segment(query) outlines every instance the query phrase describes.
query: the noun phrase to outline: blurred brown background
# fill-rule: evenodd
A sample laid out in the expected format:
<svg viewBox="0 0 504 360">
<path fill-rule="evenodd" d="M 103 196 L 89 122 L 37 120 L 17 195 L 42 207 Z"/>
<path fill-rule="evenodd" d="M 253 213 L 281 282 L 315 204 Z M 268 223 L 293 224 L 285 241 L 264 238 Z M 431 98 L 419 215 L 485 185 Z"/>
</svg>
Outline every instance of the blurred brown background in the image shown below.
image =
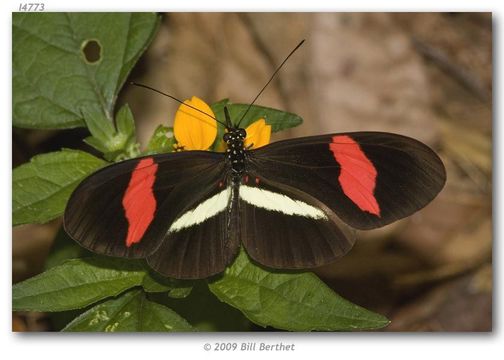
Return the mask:
<svg viewBox="0 0 504 360">
<path fill-rule="evenodd" d="M 342 131 L 377 130 L 396 132 L 414 137 L 430 145 L 441 155 L 448 172 L 447 185 L 439 196 L 426 208 L 409 218 L 380 230 L 358 233 L 358 244 L 343 260 L 318 270 L 318 274 L 341 295 L 360 305 L 389 317 L 393 323 L 385 331 L 490 331 L 492 327 L 492 17 L 490 13 L 165 13 L 156 38 L 129 78 L 185 99 L 195 95 L 210 103 L 226 98 L 234 102 L 250 102 L 280 62 L 301 39 L 308 40 L 287 64 L 259 100 L 258 104 L 297 113 L 305 119 L 303 126 L 274 135 L 273 141 L 283 138 Z M 17 282 L 40 272 L 60 221 L 56 220 L 44 226 L 29 225 L 13 228 L 13 280 Z M 142 89 L 126 87 L 119 101 L 129 103 L 135 116 L 141 142 L 145 144 L 157 124 L 171 124 L 177 104 L 168 99 Z M 61 132 L 39 131 L 15 131 L 13 139 L 14 166 L 24 162 L 36 153 L 76 146 L 85 134 L 81 129 Z M 14 318 L 14 325 L 26 330 L 43 330 L 47 325 L 42 314 L 20 314 Z"/>
</svg>

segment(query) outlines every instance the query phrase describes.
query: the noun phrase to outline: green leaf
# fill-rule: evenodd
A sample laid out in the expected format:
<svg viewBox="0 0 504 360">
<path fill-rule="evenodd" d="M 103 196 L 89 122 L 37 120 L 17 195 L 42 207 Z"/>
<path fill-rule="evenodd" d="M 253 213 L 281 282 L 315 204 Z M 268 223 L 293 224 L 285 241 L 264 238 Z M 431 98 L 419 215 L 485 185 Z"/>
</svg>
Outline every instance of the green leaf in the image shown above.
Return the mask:
<svg viewBox="0 0 504 360">
<path fill-rule="evenodd" d="M 143 260 L 138 260 L 96 256 L 83 258 L 67 260 L 34 277 L 14 285 L 13 290 L 13 310 L 52 311 L 62 311 L 82 308 L 108 297 L 116 295 L 134 286 L 142 286 L 146 292 L 165 292 L 174 291 L 181 294 L 190 292 L 191 282 L 165 278 L 149 272 Z M 53 258 L 53 262 L 59 260 Z"/>
<path fill-rule="evenodd" d="M 225 123 L 224 106 L 229 105 L 229 99 L 224 99 L 215 103 L 210 106 L 215 115 L 217 119 L 223 123 Z M 223 141 L 223 136 L 225 132 L 225 127 L 221 124 L 217 122 L 217 135 L 215 140 L 211 148 L 214 151 L 218 151 L 219 146 Z"/>
<path fill-rule="evenodd" d="M 159 277 L 155 274 L 149 272 L 144 278 L 142 284 L 143 287 L 146 292 L 150 292 L 154 293 L 159 292 L 166 292 L 172 289 L 173 287 L 171 283 L 170 279 L 166 279 Z"/>
<path fill-rule="evenodd" d="M 109 141 L 113 139 L 116 134 L 112 121 L 106 118 L 104 114 L 97 110 L 92 108 L 82 108 L 81 111 L 82 114 L 87 127 L 94 138 L 101 143 L 107 149 L 114 150 L 118 149 L 110 149 Z"/>
<path fill-rule="evenodd" d="M 79 245 L 79 244 L 69 237 L 62 227 L 61 227 L 55 238 L 49 254 L 44 265 L 44 270 L 46 270 L 61 264 L 67 260 L 75 258 L 90 257 L 92 253 Z M 60 331 L 64 327 L 77 316 L 84 312 L 85 308 L 83 309 L 78 309 L 52 313 L 48 314 L 51 324 L 51 328 L 56 331 Z"/>
<path fill-rule="evenodd" d="M 135 140 L 135 124 L 133 115 L 127 103 L 121 107 L 116 116 L 116 122 L 117 132 L 122 135 L 126 137 L 128 143 Z"/>
<path fill-rule="evenodd" d="M 165 153 L 173 151 L 173 147 L 175 143 L 175 140 L 173 136 L 173 128 L 164 126 L 160 124 L 155 130 L 152 136 L 149 141 L 147 148 L 147 153 Z"/>
<path fill-rule="evenodd" d="M 151 271 L 146 274 L 143 280 L 142 286 L 146 292 L 156 293 L 157 292 L 169 292 L 170 296 L 179 298 L 186 297 L 190 292 L 192 288 L 192 282 L 190 281 L 178 280 L 164 277 L 155 273 Z M 171 295 L 173 291 L 174 296 Z"/>
<path fill-rule="evenodd" d="M 252 321 L 258 325 L 293 331 L 302 331 L 321 330 L 325 331 L 367 329 L 374 329 L 386 326 L 389 322 L 385 317 L 367 310 L 349 302 L 335 293 L 312 273 L 291 273 L 269 272 L 250 262 L 246 253 L 242 251 L 233 265 L 226 270 L 224 276 L 210 283 L 209 288 L 219 299 L 239 309 Z"/>
<path fill-rule="evenodd" d="M 69 237 L 62 226 L 56 235 L 56 236 L 49 254 L 47 258 L 44 266 L 46 270 L 61 264 L 67 260 L 73 259 L 77 258 L 88 257 L 92 256 L 92 253 L 79 245 L 79 244 Z"/>
<path fill-rule="evenodd" d="M 189 323 L 172 310 L 162 305 L 150 301 L 146 299 L 144 293 L 140 290 L 132 290 L 114 299 L 108 300 L 94 307 L 80 315 L 65 327 L 62 331 L 72 331 L 76 332 L 93 331 L 118 332 L 171 332 L 194 331 Z"/>
<path fill-rule="evenodd" d="M 111 122 L 117 95 L 135 63 L 154 37 L 159 23 L 159 16 L 152 13 L 15 13 L 12 18 L 13 31 L 13 126 L 29 128 L 71 128 L 85 125 L 80 110 L 84 107 L 101 113 Z M 87 59 L 84 52 L 95 46 L 96 59 Z"/>
<path fill-rule="evenodd" d="M 13 209 L 12 220 L 14 225 L 29 223 L 43 223 L 58 217 L 63 213 L 68 199 L 74 189 L 82 179 L 106 164 L 103 160 L 97 158 L 85 152 L 65 149 L 64 150 L 40 155 L 33 157 L 30 162 L 22 165 L 14 169 L 12 177 L 13 186 L 12 193 Z"/>
<path fill-rule="evenodd" d="M 36 276 L 14 285 L 12 294 L 14 311 L 22 310 L 43 311 L 51 312 L 82 308 L 105 298 L 117 295 L 129 288 L 141 285 L 146 274 L 142 262 L 138 261 L 99 257 L 69 260 Z"/>
<path fill-rule="evenodd" d="M 272 132 L 277 132 L 286 129 L 295 127 L 301 124 L 303 121 L 301 117 L 295 114 L 271 108 L 253 105 L 247 113 L 245 117 L 240 123 L 240 127 L 244 128 L 261 118 L 264 118 L 267 124 L 271 125 L 272 129 Z M 248 106 L 247 104 L 231 104 L 226 101 L 228 100 L 224 100 L 212 105 L 212 109 L 220 121 L 225 122 L 224 112 L 223 110 L 225 104 L 227 106 L 230 114 L 231 120 L 235 126 L 236 126 Z"/>
<path fill-rule="evenodd" d="M 185 298 L 191 294 L 193 288 L 191 287 L 179 287 L 181 288 L 176 288 L 172 289 L 168 292 L 168 296 L 175 299 L 180 299 Z"/>
<path fill-rule="evenodd" d="M 171 293 L 168 296 L 163 293 L 152 294 L 152 299 L 169 307 L 186 319 L 196 328 L 200 331 L 249 331 L 251 326 L 250 321 L 238 310 L 220 301 L 209 291 L 206 281 L 202 280 L 198 281 L 194 281 L 192 291 L 186 298 L 182 299 L 175 298 Z"/>
<path fill-rule="evenodd" d="M 229 106 L 229 99 L 223 99 L 219 101 L 210 105 L 211 108 L 214 113 L 219 121 L 225 123 L 224 108 L 225 105 Z"/>
<path fill-rule="evenodd" d="M 103 154 L 108 153 L 109 150 L 107 148 L 102 142 L 95 137 L 91 136 L 87 137 L 82 141 L 89 145 Z"/>
<path fill-rule="evenodd" d="M 135 135 L 135 128 L 134 119 L 128 105 L 124 105 L 119 111 L 116 116 L 117 131 L 111 122 L 100 113 L 87 108 L 81 110 L 87 126 L 92 135 L 91 137 L 87 137 L 84 141 L 88 144 L 104 154 L 105 159 L 113 162 L 139 156 L 138 146 L 136 142 Z"/>
<path fill-rule="evenodd" d="M 301 117 L 295 114 L 261 106 L 253 105 L 249 110 L 244 118 L 239 125 L 241 128 L 245 128 L 249 125 L 261 118 L 264 118 L 267 124 L 271 125 L 272 132 L 277 132 L 289 128 L 295 127 L 301 124 L 303 120 Z M 211 105 L 211 108 L 219 121 L 225 123 L 224 106 L 227 106 L 230 113 L 231 120 L 234 126 L 237 126 L 243 114 L 249 106 L 246 104 L 231 104 L 228 99 L 224 99 Z M 218 132 L 215 143 L 214 143 L 212 148 L 215 152 L 219 148 L 224 132 L 224 126 L 220 124 L 217 125 Z"/>
</svg>

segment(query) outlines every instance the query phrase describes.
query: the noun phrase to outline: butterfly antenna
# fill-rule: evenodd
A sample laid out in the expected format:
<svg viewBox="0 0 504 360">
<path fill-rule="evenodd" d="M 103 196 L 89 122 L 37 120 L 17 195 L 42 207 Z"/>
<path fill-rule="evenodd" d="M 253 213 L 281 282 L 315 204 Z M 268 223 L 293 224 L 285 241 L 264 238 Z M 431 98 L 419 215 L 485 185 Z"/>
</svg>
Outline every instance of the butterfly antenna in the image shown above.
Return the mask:
<svg viewBox="0 0 504 360">
<path fill-rule="evenodd" d="M 134 82 L 130 82 L 130 84 L 136 86 L 145 88 L 158 93 L 162 95 L 166 96 L 174 100 L 179 103 L 195 110 L 213 119 L 219 123 L 227 128 L 226 124 L 220 121 L 213 116 L 197 108 L 186 103 L 171 95 L 146 85 Z"/>
<path fill-rule="evenodd" d="M 289 54 L 277 68 L 271 76 L 270 78 L 261 90 L 249 105 L 244 113 L 241 117 L 237 125 L 238 128 L 240 124 L 250 109 L 259 97 L 270 83 L 282 67 L 287 61 L 294 53 L 305 41 L 305 39 L 303 39 Z"/>
</svg>

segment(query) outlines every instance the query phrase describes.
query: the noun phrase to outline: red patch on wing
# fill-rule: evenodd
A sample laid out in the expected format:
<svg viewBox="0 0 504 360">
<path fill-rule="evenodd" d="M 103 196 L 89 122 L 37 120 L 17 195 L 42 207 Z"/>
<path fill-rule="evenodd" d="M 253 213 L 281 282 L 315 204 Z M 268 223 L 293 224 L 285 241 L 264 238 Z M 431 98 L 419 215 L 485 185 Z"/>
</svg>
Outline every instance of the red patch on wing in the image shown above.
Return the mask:
<svg viewBox="0 0 504 360">
<path fill-rule="evenodd" d="M 346 135 L 337 135 L 332 137 L 332 141 L 329 146 L 333 154 L 335 159 L 339 164 L 341 168 L 340 174 L 338 179 L 345 195 L 349 198 L 362 210 L 378 216 L 380 216 L 380 208 L 374 194 L 377 172 L 374 166 L 361 149 L 358 143 Z"/>
<path fill-rule="evenodd" d="M 135 243 L 139 242 L 153 219 L 156 208 L 156 200 L 153 191 L 153 185 L 155 181 L 158 166 L 152 158 L 145 158 L 140 161 L 132 173 L 130 181 L 122 200 L 122 204 L 125 211 L 125 215 L 128 222 L 128 231 L 126 239 L 126 246 L 128 247 Z"/>
</svg>

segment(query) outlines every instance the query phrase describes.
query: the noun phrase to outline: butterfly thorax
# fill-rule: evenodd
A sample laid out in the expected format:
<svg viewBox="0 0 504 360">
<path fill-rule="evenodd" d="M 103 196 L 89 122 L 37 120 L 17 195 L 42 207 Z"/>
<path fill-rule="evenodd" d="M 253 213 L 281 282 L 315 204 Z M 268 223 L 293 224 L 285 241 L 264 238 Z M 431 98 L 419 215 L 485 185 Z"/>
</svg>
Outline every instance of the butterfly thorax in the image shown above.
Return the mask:
<svg viewBox="0 0 504 360">
<path fill-rule="evenodd" d="M 226 158 L 231 167 L 233 174 L 233 178 L 239 179 L 245 170 L 245 153 L 244 142 L 246 137 L 246 133 L 245 129 L 240 128 L 236 129 L 231 129 L 223 136 L 223 140 L 226 142 L 227 146 L 226 154 Z"/>
</svg>

